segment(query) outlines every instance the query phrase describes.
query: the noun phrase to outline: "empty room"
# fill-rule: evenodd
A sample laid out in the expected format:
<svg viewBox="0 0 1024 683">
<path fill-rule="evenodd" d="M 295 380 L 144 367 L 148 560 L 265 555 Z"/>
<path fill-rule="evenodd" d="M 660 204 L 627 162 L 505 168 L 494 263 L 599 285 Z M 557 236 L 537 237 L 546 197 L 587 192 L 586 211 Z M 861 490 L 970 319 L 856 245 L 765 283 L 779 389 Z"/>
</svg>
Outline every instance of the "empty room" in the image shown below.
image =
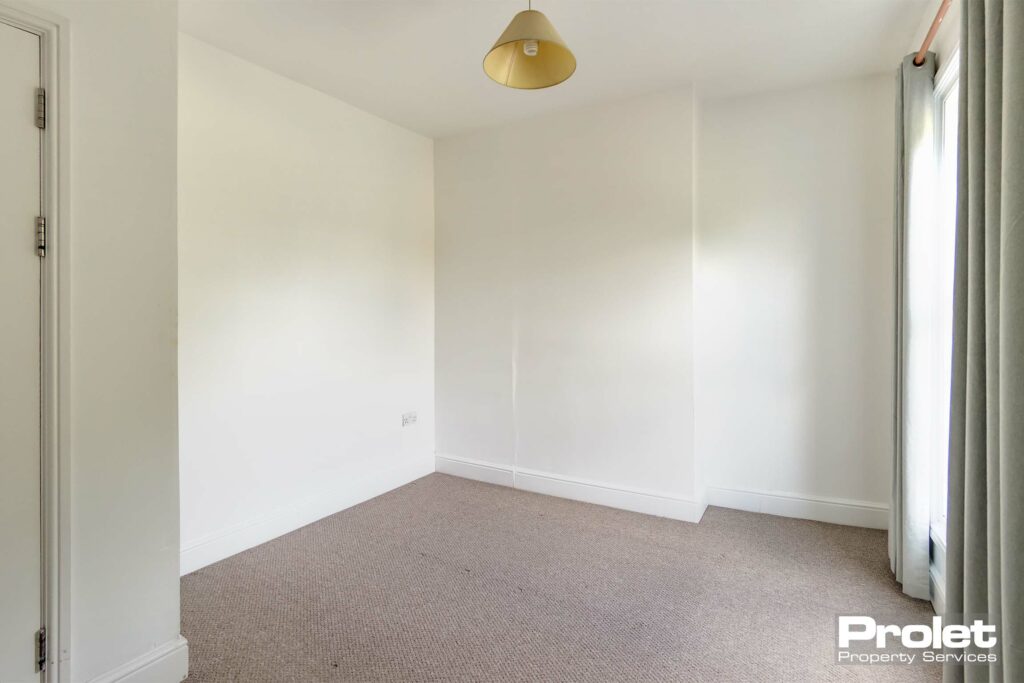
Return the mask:
<svg viewBox="0 0 1024 683">
<path fill-rule="evenodd" d="M 1024 681 L 1024 103 L 1024 0 L 0 0 L 0 683 L 581 682 Z"/>
</svg>

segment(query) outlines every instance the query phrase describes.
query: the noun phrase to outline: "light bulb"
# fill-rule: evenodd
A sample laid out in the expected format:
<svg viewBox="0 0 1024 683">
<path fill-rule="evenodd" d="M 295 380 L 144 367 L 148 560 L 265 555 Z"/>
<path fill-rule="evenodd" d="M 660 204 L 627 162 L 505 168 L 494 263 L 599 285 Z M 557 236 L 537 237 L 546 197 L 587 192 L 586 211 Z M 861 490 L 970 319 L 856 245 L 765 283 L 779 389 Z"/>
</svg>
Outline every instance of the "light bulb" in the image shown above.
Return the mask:
<svg viewBox="0 0 1024 683">
<path fill-rule="evenodd" d="M 538 53 L 538 40 L 525 40 L 523 43 L 523 50 L 525 55 L 532 57 L 536 56 Z"/>
</svg>

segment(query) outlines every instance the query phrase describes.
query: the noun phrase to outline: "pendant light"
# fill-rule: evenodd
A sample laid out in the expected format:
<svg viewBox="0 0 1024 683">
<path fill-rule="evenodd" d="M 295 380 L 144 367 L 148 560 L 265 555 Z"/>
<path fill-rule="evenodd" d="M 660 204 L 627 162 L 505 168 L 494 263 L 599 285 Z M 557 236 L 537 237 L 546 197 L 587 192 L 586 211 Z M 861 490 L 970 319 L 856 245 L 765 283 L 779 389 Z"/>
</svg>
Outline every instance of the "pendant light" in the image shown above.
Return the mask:
<svg viewBox="0 0 1024 683">
<path fill-rule="evenodd" d="M 576 69 L 576 59 L 546 16 L 528 5 L 529 9 L 517 14 L 484 58 L 483 67 L 488 77 L 504 86 L 520 89 L 539 89 L 556 85 L 568 79 Z"/>
</svg>

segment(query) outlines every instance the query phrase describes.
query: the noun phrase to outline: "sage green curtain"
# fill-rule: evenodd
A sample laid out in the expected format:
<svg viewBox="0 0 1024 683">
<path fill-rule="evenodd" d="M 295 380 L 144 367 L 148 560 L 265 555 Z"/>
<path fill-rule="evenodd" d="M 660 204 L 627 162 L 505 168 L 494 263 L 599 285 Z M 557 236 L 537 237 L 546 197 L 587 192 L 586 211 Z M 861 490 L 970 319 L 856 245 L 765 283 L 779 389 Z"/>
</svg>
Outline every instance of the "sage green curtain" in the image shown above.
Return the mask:
<svg viewBox="0 0 1024 683">
<path fill-rule="evenodd" d="M 930 488 L 932 453 L 921 434 L 926 417 L 928 397 L 922 389 L 929 385 L 920 379 L 928 371 L 921 358 L 928 353 L 917 344 L 922 332 L 913 328 L 910 303 L 921 288 L 913 289 L 911 279 L 912 251 L 934 240 L 934 187 L 935 166 L 934 95 L 935 55 L 929 52 L 921 66 L 913 64 L 915 54 L 906 55 L 897 73 L 896 103 L 895 272 L 896 311 L 895 398 L 894 451 L 888 544 L 890 567 L 905 594 L 926 600 L 930 597 L 929 564 Z"/>
<path fill-rule="evenodd" d="M 1024 681 L 1024 0 L 962 0 L 959 155 L 954 324 L 950 434 L 946 596 L 948 620 L 985 614 L 999 626 L 998 665 L 946 666 L 945 679 L 951 681 Z"/>
</svg>

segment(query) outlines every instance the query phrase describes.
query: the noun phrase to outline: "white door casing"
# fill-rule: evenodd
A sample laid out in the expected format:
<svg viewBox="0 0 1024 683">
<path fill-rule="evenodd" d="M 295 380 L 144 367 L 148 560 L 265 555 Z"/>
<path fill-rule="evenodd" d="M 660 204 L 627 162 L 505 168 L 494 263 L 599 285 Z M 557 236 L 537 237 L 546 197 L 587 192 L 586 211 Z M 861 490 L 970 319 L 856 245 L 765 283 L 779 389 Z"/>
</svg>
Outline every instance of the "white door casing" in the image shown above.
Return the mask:
<svg viewBox="0 0 1024 683">
<path fill-rule="evenodd" d="M 35 125 L 36 88 L 41 84 L 39 35 L 0 22 L 0 530 L 0 681 L 37 681 L 34 638 L 43 621 L 42 577 L 41 436 L 41 266 L 35 243 L 36 218 L 41 214 L 41 132 Z"/>
</svg>

